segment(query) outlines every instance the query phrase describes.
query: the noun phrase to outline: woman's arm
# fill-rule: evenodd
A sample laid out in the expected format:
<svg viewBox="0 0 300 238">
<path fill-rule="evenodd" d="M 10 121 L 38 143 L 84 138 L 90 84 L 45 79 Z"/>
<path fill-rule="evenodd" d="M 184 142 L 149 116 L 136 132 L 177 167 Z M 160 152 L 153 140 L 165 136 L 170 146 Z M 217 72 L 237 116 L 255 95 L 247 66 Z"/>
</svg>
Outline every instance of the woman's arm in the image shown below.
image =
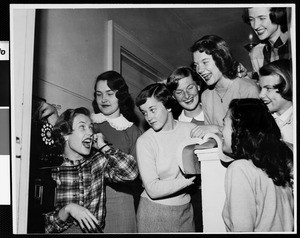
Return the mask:
<svg viewBox="0 0 300 238">
<path fill-rule="evenodd" d="M 77 221 L 83 231 L 92 232 L 99 232 L 98 227 L 98 222 L 94 215 L 87 209 L 79 205 L 74 203 L 71 203 L 59 209 L 56 209 L 55 211 L 45 214 L 45 232 L 48 233 L 58 233 L 62 232 L 66 230 L 73 224 L 73 220 L 74 219 Z M 72 217 L 72 219 L 68 219 Z"/>
<path fill-rule="evenodd" d="M 125 153 L 118 149 L 114 149 L 111 145 L 112 144 L 108 144 L 104 141 L 104 137 L 102 133 L 94 134 L 94 140 L 93 147 L 101 153 L 97 153 L 93 155 L 94 158 L 99 156 L 107 162 L 105 168 L 105 178 L 112 182 L 120 182 L 131 181 L 138 177 L 138 170 L 137 163 L 133 156 Z"/>
<path fill-rule="evenodd" d="M 221 132 L 222 128 L 221 126 L 210 124 L 212 125 L 201 125 L 197 126 L 191 130 L 191 134 L 190 134 L 192 138 L 202 138 L 208 133 L 212 133 L 217 134 L 221 136 Z"/>
<path fill-rule="evenodd" d="M 45 224 L 45 233 L 58 233 L 62 232 L 66 230 L 72 225 L 73 221 L 73 219 L 68 216 L 67 217 L 61 216 L 59 215 L 60 211 L 63 208 L 56 208 L 54 211 L 44 214 Z"/>
<path fill-rule="evenodd" d="M 114 149 L 113 147 L 109 146 L 105 147 L 108 148 L 105 152 L 104 155 L 105 156 L 107 161 L 107 165 L 105 170 L 106 172 L 105 177 L 111 182 L 116 182 L 114 183 L 121 182 L 131 181 L 135 179 L 136 179 L 139 173 L 137 163 L 133 156 L 125 153 L 118 149 Z"/>
<path fill-rule="evenodd" d="M 156 152 L 153 150 L 151 150 L 151 145 L 144 140 L 140 137 L 137 141 L 137 155 L 138 165 L 143 184 L 149 196 L 153 199 L 158 199 L 163 198 L 175 193 L 192 184 L 195 177 L 187 179 L 183 177 L 165 180 L 161 180 L 158 174 L 155 161 L 155 156 Z"/>
<path fill-rule="evenodd" d="M 137 177 L 139 173 L 137 163 L 133 156 L 124 153 L 118 149 L 111 148 L 111 149 L 106 152 L 105 155 L 106 156 L 108 161 L 107 172 L 110 181 L 115 182 L 122 182 L 131 181 L 137 178 Z"/>
</svg>

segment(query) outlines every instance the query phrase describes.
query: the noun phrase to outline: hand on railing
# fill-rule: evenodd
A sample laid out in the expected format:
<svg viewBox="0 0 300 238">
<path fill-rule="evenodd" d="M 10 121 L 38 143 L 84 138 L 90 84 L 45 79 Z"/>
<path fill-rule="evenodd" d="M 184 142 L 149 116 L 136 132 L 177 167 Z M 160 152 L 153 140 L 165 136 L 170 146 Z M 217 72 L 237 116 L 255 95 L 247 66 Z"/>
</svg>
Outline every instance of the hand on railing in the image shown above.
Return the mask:
<svg viewBox="0 0 300 238">
<path fill-rule="evenodd" d="M 190 135 L 193 138 L 204 138 L 205 135 L 215 133 L 220 133 L 220 131 L 221 127 L 217 125 L 199 125 L 192 129 Z"/>
<path fill-rule="evenodd" d="M 201 144 L 196 144 L 194 147 L 195 150 L 199 150 L 208 149 L 214 148 L 218 146 L 217 143 L 217 141 L 215 139 L 211 138 L 210 137 L 207 141 Z"/>
</svg>

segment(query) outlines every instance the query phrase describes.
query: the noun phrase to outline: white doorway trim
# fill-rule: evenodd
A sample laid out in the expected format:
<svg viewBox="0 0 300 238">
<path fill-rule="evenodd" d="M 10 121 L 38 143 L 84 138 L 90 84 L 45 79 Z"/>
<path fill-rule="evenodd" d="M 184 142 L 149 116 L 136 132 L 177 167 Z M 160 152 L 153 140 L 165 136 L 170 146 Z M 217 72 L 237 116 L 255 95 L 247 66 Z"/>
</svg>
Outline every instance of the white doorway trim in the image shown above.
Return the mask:
<svg viewBox="0 0 300 238">
<path fill-rule="evenodd" d="M 12 199 L 13 221 L 13 234 L 27 234 L 28 205 L 29 171 L 30 138 L 31 124 L 31 109 L 33 66 L 34 36 L 35 24 L 35 9 L 19 9 L 12 6 L 10 8 L 10 19 L 11 58 L 11 121 L 12 171 Z"/>
</svg>

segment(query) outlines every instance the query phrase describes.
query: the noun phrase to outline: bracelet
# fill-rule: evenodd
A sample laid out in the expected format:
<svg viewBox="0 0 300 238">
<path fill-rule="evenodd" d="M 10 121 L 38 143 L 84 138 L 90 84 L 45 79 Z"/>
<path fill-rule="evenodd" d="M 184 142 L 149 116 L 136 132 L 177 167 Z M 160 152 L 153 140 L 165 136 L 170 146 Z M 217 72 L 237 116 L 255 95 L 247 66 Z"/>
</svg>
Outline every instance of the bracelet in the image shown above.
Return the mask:
<svg viewBox="0 0 300 238">
<path fill-rule="evenodd" d="M 107 143 L 100 148 L 99 149 L 101 152 L 103 148 L 107 146 L 111 146 L 113 144 Z"/>
</svg>

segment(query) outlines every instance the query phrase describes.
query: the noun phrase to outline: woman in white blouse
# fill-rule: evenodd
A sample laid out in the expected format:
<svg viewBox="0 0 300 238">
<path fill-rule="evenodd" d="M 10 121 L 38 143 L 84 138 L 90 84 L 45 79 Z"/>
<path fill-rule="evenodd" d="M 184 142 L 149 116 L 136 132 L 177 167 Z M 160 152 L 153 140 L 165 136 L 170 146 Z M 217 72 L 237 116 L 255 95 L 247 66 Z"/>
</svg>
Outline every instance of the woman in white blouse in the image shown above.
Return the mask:
<svg viewBox="0 0 300 238">
<path fill-rule="evenodd" d="M 283 141 L 285 141 L 289 145 L 293 145 L 293 113 L 292 90 L 292 83 L 291 64 L 290 60 L 284 59 L 274 61 L 260 68 L 259 72 L 260 76 L 259 81 L 259 85 L 261 89 L 259 96 L 264 102 L 268 107 L 270 111 L 273 115 L 281 131 Z"/>
</svg>

